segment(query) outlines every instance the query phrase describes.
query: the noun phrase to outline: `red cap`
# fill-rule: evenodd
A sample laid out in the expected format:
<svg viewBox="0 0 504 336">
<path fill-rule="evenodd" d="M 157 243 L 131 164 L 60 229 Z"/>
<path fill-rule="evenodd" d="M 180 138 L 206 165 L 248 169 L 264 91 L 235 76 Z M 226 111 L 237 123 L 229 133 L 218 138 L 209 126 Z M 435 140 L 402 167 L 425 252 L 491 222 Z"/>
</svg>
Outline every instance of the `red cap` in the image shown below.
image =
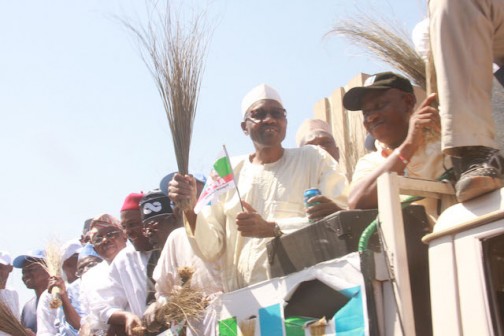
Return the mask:
<svg viewBox="0 0 504 336">
<path fill-rule="evenodd" d="M 139 203 L 143 196 L 143 193 L 130 193 L 126 198 L 121 209 L 121 211 L 132 210 L 139 210 L 140 208 Z"/>
</svg>

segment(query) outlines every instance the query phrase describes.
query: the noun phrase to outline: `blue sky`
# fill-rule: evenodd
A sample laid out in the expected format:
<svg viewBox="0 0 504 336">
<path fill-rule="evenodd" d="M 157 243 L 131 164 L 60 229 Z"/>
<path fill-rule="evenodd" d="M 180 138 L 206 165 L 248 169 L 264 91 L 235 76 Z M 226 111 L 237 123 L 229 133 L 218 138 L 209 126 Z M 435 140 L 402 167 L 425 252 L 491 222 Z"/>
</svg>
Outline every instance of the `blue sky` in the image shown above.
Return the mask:
<svg viewBox="0 0 504 336">
<path fill-rule="evenodd" d="M 118 216 L 124 198 L 129 192 L 147 191 L 157 187 L 162 176 L 176 169 L 168 123 L 157 91 L 133 40 L 114 17 L 142 17 L 143 2 L 138 0 L 24 1 L 0 0 L 0 151 L 2 158 L 0 169 L 2 216 L 0 247 L 15 256 L 33 248 L 43 247 L 53 236 L 63 241 L 79 236 L 84 220 L 104 212 Z M 341 37 L 324 37 L 334 23 L 355 13 L 356 9 L 391 17 L 409 33 L 425 15 L 425 2 L 420 0 L 411 1 L 273 0 L 216 0 L 208 2 L 195 0 L 184 4 L 199 8 L 205 7 L 214 26 L 203 77 L 191 148 L 190 170 L 206 173 L 223 143 L 232 156 L 252 151 L 250 140 L 240 130 L 240 103 L 244 94 L 255 85 L 265 82 L 278 89 L 288 113 L 288 131 L 284 146 L 295 147 L 295 133 L 302 120 L 311 117 L 314 104 L 361 72 L 372 73 L 391 69 L 351 46 Z M 32 295 L 20 281 L 20 271 L 14 271 L 8 284 L 20 292 L 21 305 Z"/>
</svg>

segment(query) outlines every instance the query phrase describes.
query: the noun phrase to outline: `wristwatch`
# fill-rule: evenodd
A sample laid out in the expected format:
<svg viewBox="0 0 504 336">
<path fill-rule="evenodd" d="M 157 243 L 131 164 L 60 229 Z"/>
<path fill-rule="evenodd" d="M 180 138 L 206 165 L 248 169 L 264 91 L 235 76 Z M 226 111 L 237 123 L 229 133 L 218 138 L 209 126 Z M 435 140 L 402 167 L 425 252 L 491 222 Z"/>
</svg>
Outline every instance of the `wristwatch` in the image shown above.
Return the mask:
<svg viewBox="0 0 504 336">
<path fill-rule="evenodd" d="M 280 228 L 278 224 L 278 223 L 275 222 L 274 225 L 274 229 L 273 229 L 275 239 L 276 238 L 280 237 L 284 234 L 283 233 Z"/>
</svg>

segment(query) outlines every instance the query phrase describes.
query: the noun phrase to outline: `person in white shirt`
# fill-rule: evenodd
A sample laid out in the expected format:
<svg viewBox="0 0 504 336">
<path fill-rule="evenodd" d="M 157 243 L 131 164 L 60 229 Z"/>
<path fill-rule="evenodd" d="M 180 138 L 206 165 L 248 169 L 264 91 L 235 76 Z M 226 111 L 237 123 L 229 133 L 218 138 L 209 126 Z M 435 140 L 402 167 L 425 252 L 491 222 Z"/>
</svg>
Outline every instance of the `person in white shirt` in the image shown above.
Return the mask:
<svg viewBox="0 0 504 336">
<path fill-rule="evenodd" d="M 181 225 L 180 217 L 176 215 L 170 204 L 169 198 L 157 189 L 144 195 L 141 199 L 139 205 L 144 231 L 154 251 L 135 251 L 127 249 L 118 254 L 110 266 L 107 283 L 97 290 L 99 318 L 112 324 L 124 325 L 127 334 L 131 336 L 134 328 L 142 325 L 140 318 L 149 304 L 155 300 L 154 283 L 152 277 L 153 270 L 159 258 L 160 252 L 172 231 Z"/>
<path fill-rule="evenodd" d="M 221 259 L 214 262 L 208 262 L 200 258 L 194 251 L 189 241 L 185 228 L 181 227 L 173 231 L 168 238 L 161 253 L 161 255 L 153 274 L 153 278 L 156 284 L 156 306 L 151 309 L 154 314 L 146 314 L 145 318 L 151 323 L 154 322 L 155 310 L 169 302 L 173 291 L 176 287 L 181 285 L 181 280 L 178 269 L 187 267 L 193 270 L 194 272 L 191 278 L 191 288 L 202 292 L 209 302 L 223 291 L 221 276 L 222 266 Z M 188 326 L 186 330 L 186 335 L 203 335 L 210 336 L 215 334 L 215 323 L 213 311 L 208 309 L 202 313 L 202 320 L 192 320 L 187 322 Z"/>
<path fill-rule="evenodd" d="M 108 326 L 106 321 L 99 319 L 99 311 L 96 307 L 100 305 L 100 298 L 97 294 L 98 290 L 105 285 L 109 270 L 109 266 L 120 251 L 126 247 L 127 238 L 118 219 L 108 214 L 102 214 L 92 219 L 89 232 L 90 241 L 98 254 L 104 261 L 92 268 L 82 276 L 80 292 L 80 297 L 82 310 L 85 315 L 81 321 L 81 328 L 97 333 L 112 332 L 112 329 L 124 330 L 124 327 L 113 324 Z"/>
<path fill-rule="evenodd" d="M 50 276 L 48 289 L 42 293 L 37 310 L 37 324 L 38 328 L 37 335 L 42 336 L 58 335 L 65 336 L 76 336 L 80 327 L 80 323 L 81 315 L 79 297 L 79 283 L 77 275 L 78 251 L 83 247 L 78 239 L 67 241 L 62 247 L 62 268 L 66 281 L 61 276 Z M 63 305 L 56 308 L 51 307 L 51 302 L 53 298 L 52 291 L 55 287 L 59 287 L 59 296 Z"/>
<path fill-rule="evenodd" d="M 317 213 L 321 218 L 347 206 L 347 181 L 338 164 L 325 150 L 312 146 L 288 149 L 281 146 L 286 134 L 287 122 L 287 114 L 280 97 L 276 90 L 265 84 L 261 84 L 250 91 L 242 100 L 242 132 L 251 138 L 255 150 L 252 154 L 230 159 L 240 196 L 235 189 L 226 191 L 215 204 L 207 205 L 196 215 L 193 209 L 196 202 L 196 191 L 194 178 L 188 175 L 176 174 L 169 187 L 169 196 L 176 202 L 189 202 L 190 206 L 185 211 L 185 223 L 190 241 L 206 261 L 213 261 L 223 257 L 223 272 L 222 276 L 224 291 L 232 291 L 271 278 L 265 245 L 274 238 L 286 233 L 293 232 L 310 224 L 306 214 L 303 196 L 305 189 L 318 188 L 324 197 L 317 206 L 326 210 Z"/>
<path fill-rule="evenodd" d="M 13 269 L 11 257 L 9 253 L 5 251 L 0 251 L 0 298 L 9 308 L 15 317 L 19 319 L 19 300 L 18 293 L 14 289 L 6 288 L 7 283 L 9 276 Z M 1 331 L 0 332 L 0 336 L 7 336 L 9 335 Z"/>
<path fill-rule="evenodd" d="M 27 252 L 26 254 L 18 256 L 13 260 L 13 267 L 22 269 L 22 280 L 28 289 L 33 289 L 36 295 L 26 303 L 23 307 L 21 315 L 21 321 L 24 326 L 36 333 L 37 331 L 37 308 L 40 296 L 47 288 L 49 280 L 49 275 L 45 267 L 45 251 L 42 249 L 38 249 Z"/>
</svg>

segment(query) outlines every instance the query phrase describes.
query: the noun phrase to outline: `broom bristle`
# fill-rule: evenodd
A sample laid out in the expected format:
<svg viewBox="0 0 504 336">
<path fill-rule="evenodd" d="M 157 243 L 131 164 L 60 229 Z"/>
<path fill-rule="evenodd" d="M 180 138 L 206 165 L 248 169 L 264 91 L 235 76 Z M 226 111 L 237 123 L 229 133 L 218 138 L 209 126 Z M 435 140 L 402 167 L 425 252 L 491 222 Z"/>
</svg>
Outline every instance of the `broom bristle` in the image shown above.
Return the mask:
<svg viewBox="0 0 504 336">
<path fill-rule="evenodd" d="M 393 27 L 387 24 L 388 20 L 380 20 L 361 13 L 351 19 L 343 20 L 337 23 L 328 34 L 342 35 L 348 38 L 351 43 L 366 50 L 370 53 L 399 71 L 423 89 L 426 90 L 426 79 L 425 64 L 421 57 L 414 49 L 411 42 L 406 38 L 406 34 L 401 30 L 399 25 Z"/>
<path fill-rule="evenodd" d="M 206 51 L 208 43 L 209 30 L 205 29 L 204 14 L 195 15 L 188 24 L 182 24 L 180 15 L 173 21 L 169 5 L 167 5 L 163 14 L 158 8 L 151 8 L 147 24 L 139 27 L 133 25 L 126 20 L 120 19 L 123 24 L 137 39 L 143 60 L 152 75 L 162 100 L 171 131 L 173 144 L 179 172 L 183 174 L 188 174 L 189 154 L 193 125 L 195 117 Z"/>
<path fill-rule="evenodd" d="M 0 297 L 0 331 L 4 332 L 11 335 L 27 336 L 28 334 L 25 329 L 21 322 L 17 319 L 8 306 L 4 301 L 2 297 Z"/>
<path fill-rule="evenodd" d="M 177 271 L 181 281 L 181 285 L 174 288 L 171 292 L 169 301 L 161 307 L 158 313 L 166 323 L 175 322 L 181 324 L 185 323 L 192 331 L 198 334 L 198 332 L 191 323 L 191 321 L 201 321 L 203 317 L 203 313 L 209 303 L 205 293 L 200 289 L 191 285 L 191 280 L 195 270 L 191 267 L 179 267 Z"/>
<path fill-rule="evenodd" d="M 61 271 L 63 263 L 62 245 L 57 239 L 53 239 L 48 242 L 45 251 L 45 261 L 40 263 L 46 270 L 50 276 L 61 276 Z M 59 296 L 59 287 L 54 287 L 51 292 L 52 298 L 50 302 L 50 308 L 55 309 L 61 306 L 62 302 Z"/>
</svg>

